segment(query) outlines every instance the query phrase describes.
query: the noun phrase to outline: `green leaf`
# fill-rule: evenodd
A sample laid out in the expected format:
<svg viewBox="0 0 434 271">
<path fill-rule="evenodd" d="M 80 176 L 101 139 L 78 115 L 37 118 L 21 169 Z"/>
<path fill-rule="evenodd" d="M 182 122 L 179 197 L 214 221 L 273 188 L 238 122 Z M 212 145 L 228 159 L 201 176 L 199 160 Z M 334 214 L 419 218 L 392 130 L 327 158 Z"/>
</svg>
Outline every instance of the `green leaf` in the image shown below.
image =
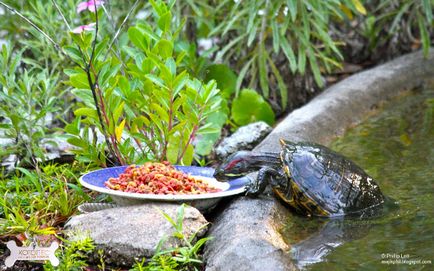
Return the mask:
<svg viewBox="0 0 434 271">
<path fill-rule="evenodd" d="M 418 17 L 418 22 L 419 30 L 421 34 L 421 38 L 422 42 L 424 56 L 427 57 L 429 53 L 430 42 L 429 33 L 424 23 L 424 20 L 421 18 L 423 17 Z"/>
<path fill-rule="evenodd" d="M 171 57 L 172 57 L 173 51 L 173 44 L 171 41 L 164 39 L 160 39 L 162 40 L 159 40 L 155 46 L 155 47 L 157 50 L 159 55 L 165 59 Z"/>
<path fill-rule="evenodd" d="M 238 37 L 234 39 L 225 46 L 219 51 L 215 59 L 215 62 L 221 62 L 221 61 L 223 57 L 229 49 L 230 49 L 243 39 L 246 35 L 247 34 L 243 34 Z"/>
<path fill-rule="evenodd" d="M 76 118 L 73 122 L 70 123 L 65 126 L 64 131 L 69 134 L 78 136 L 80 133 L 80 118 Z"/>
<path fill-rule="evenodd" d="M 237 79 L 236 86 L 236 91 L 235 96 L 237 97 L 239 94 L 240 89 L 245 76 L 251 65 L 256 58 L 256 55 L 250 59 L 244 66 L 241 70 Z"/>
<path fill-rule="evenodd" d="M 247 42 L 247 46 L 250 47 L 253 41 L 255 40 L 257 32 L 257 25 L 254 25 L 252 29 L 249 33 Z"/>
<path fill-rule="evenodd" d="M 147 37 L 156 41 L 157 41 L 161 38 L 153 32 L 152 29 L 151 29 L 147 27 L 143 27 L 145 28 L 141 28 L 143 32 Z"/>
<path fill-rule="evenodd" d="M 429 23 L 431 24 L 433 20 L 433 16 L 432 3 L 431 5 L 432 0 L 423 0 L 422 2 L 423 6 L 423 10 L 425 11 L 426 18 L 428 22 Z"/>
<path fill-rule="evenodd" d="M 246 14 L 248 10 L 241 10 L 240 12 L 236 12 L 236 15 L 235 15 L 231 18 L 230 19 L 227 23 L 225 21 L 225 24 L 226 26 L 221 35 L 224 36 L 228 31 L 232 29 L 232 27 L 234 24 L 236 22 Z"/>
<path fill-rule="evenodd" d="M 93 97 L 91 92 L 90 89 L 76 89 L 72 90 L 72 92 L 73 94 L 84 102 L 86 106 L 90 107 L 94 107 L 95 106 Z"/>
<path fill-rule="evenodd" d="M 164 81 L 160 78 L 152 74 L 148 74 L 147 73 L 146 78 L 150 80 L 155 84 L 163 88 L 167 89 L 167 88 L 164 83 Z"/>
<path fill-rule="evenodd" d="M 309 60 L 311 70 L 312 70 L 314 77 L 316 83 L 321 87 L 325 84 L 324 83 L 322 79 L 321 74 L 316 58 L 314 54 L 310 49 L 307 55 Z"/>
<path fill-rule="evenodd" d="M 227 65 L 223 64 L 215 64 L 207 67 L 206 69 L 205 82 L 210 82 L 208 81 L 214 80 L 217 82 L 217 86 L 220 90 L 223 97 L 228 98 L 234 93 L 236 86 L 237 76 Z"/>
<path fill-rule="evenodd" d="M 343 59 L 343 56 L 337 47 L 336 48 L 335 42 L 334 42 L 326 31 L 327 31 L 327 29 L 323 29 L 322 26 L 318 25 L 318 24 L 313 22 L 312 24 L 316 30 L 316 31 L 324 44 L 328 47 L 332 49 L 340 59 Z"/>
<path fill-rule="evenodd" d="M 177 209 L 177 217 L 176 226 L 176 230 L 182 233 L 183 229 L 184 214 L 185 210 L 185 205 L 183 202 Z"/>
<path fill-rule="evenodd" d="M 88 117 L 92 118 L 96 120 L 98 119 L 98 115 L 96 110 L 91 108 L 86 107 L 84 108 L 80 108 L 74 111 L 74 115 L 78 117 L 83 117 L 81 116 Z"/>
<path fill-rule="evenodd" d="M 269 94 L 268 77 L 268 72 L 266 62 L 266 56 L 265 47 L 263 43 L 262 42 L 259 48 L 258 61 L 259 75 L 259 79 L 262 93 L 265 98 L 268 98 Z"/>
<path fill-rule="evenodd" d="M 287 0 L 287 6 L 289 10 L 290 15 L 292 22 L 295 22 L 297 15 L 297 2 L 299 1 L 291 0 Z"/>
<path fill-rule="evenodd" d="M 152 103 L 151 105 L 151 109 L 155 110 L 155 113 L 156 111 L 159 117 L 161 123 L 161 121 L 162 121 L 166 123 L 170 122 L 169 121 L 169 116 L 166 110 L 162 108 L 159 104 L 155 103 Z"/>
<path fill-rule="evenodd" d="M 279 53 L 280 43 L 279 37 L 280 37 L 276 20 L 274 20 L 276 19 L 272 20 L 271 25 L 273 36 L 273 49 L 275 53 Z"/>
<path fill-rule="evenodd" d="M 137 28 L 135 27 L 130 27 L 128 30 L 128 36 L 130 40 L 135 46 L 144 51 L 147 50 L 147 45 L 144 34 Z"/>
<path fill-rule="evenodd" d="M 173 96 L 177 96 L 179 92 L 183 89 L 187 82 L 189 77 L 187 72 L 185 70 L 178 75 L 176 77 L 173 84 Z"/>
<path fill-rule="evenodd" d="M 185 151 L 183 156 L 182 159 L 182 165 L 191 165 L 192 161 L 193 161 L 194 149 L 193 145 L 191 144 L 190 143 L 187 147 L 186 151 Z"/>
<path fill-rule="evenodd" d="M 221 129 L 227 120 L 227 114 L 224 110 L 220 110 L 212 113 L 206 118 L 205 123 L 211 123 L 211 128 L 215 129 L 215 132 L 211 133 L 202 134 L 198 134 L 196 138 L 195 148 L 195 152 L 200 155 L 204 156 L 210 154 L 212 150 L 214 145 L 220 137 L 221 133 Z"/>
<path fill-rule="evenodd" d="M 122 114 L 124 110 L 125 102 L 121 102 L 118 106 L 117 105 L 113 112 L 113 119 L 116 123 L 122 115 Z"/>
<path fill-rule="evenodd" d="M 251 89 L 243 89 L 238 97 L 233 100 L 231 111 L 231 118 L 239 125 L 245 125 L 254 122 L 262 120 L 271 125 L 274 123 L 275 116 L 273 111 L 270 105 L 255 91 Z"/>
<path fill-rule="evenodd" d="M 294 52 L 291 46 L 285 36 L 284 36 L 280 38 L 281 43 L 280 44 L 283 51 L 290 64 L 290 68 L 293 74 L 294 72 L 295 74 L 297 67 L 297 63 L 296 61 Z"/>
<path fill-rule="evenodd" d="M 76 62 L 80 64 L 81 64 L 83 60 L 82 56 L 80 52 L 76 47 L 70 46 L 65 46 L 63 49 L 68 55 L 69 56 Z"/>
<path fill-rule="evenodd" d="M 304 75 L 305 71 L 306 63 L 306 54 L 305 50 L 303 46 L 300 46 L 298 50 L 298 70 L 301 75 Z"/>
<path fill-rule="evenodd" d="M 177 161 L 178 155 L 180 151 L 180 147 L 183 146 L 182 142 L 182 138 L 179 133 L 175 133 L 170 136 L 169 137 L 167 149 L 166 157 L 169 162 L 173 164 L 177 163 Z"/>
<path fill-rule="evenodd" d="M 160 17 L 157 24 L 158 24 L 158 27 L 164 32 L 168 32 L 170 29 L 171 21 L 172 17 L 171 12 L 167 12 L 160 16 Z"/>
<path fill-rule="evenodd" d="M 84 73 L 75 74 L 71 76 L 70 77 L 70 82 L 69 80 L 70 85 L 78 89 L 90 89 L 90 88 L 87 75 L 83 72 Z"/>
<path fill-rule="evenodd" d="M 175 60 L 171 57 L 170 57 L 166 60 L 165 65 L 168 69 L 170 71 L 171 77 L 176 74 L 176 69 L 177 69 Z"/>
<path fill-rule="evenodd" d="M 88 148 L 87 147 L 87 143 L 83 140 L 79 139 L 81 138 L 76 137 L 72 137 L 67 139 L 67 142 L 74 146 L 84 149 Z"/>
<path fill-rule="evenodd" d="M 271 57 L 268 55 L 269 64 L 274 75 L 277 81 L 280 92 L 281 101 L 281 105 L 284 110 L 287 106 L 288 98 L 288 90 L 279 71 L 275 65 Z"/>
</svg>

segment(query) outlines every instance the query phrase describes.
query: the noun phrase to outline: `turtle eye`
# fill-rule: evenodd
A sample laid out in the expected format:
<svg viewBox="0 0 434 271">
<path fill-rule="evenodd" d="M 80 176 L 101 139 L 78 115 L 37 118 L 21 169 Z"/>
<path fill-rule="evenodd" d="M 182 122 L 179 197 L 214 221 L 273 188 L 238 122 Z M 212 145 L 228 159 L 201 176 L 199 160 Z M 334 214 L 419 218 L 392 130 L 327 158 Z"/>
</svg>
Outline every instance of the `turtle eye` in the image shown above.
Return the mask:
<svg viewBox="0 0 434 271">
<path fill-rule="evenodd" d="M 240 162 L 244 160 L 242 159 L 238 159 L 234 160 L 227 164 L 224 169 L 225 171 L 233 169 L 235 169 L 239 168 L 241 163 Z"/>
</svg>

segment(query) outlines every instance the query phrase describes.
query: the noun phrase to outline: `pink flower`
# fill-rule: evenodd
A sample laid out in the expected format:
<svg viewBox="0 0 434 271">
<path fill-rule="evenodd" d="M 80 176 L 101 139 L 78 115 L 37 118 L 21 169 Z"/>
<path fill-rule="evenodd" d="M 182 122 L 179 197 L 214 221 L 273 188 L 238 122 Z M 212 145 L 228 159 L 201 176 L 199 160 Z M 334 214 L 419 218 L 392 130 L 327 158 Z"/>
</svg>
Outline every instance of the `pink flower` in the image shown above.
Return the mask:
<svg viewBox="0 0 434 271">
<path fill-rule="evenodd" d="M 77 13 L 79 13 L 87 9 L 88 10 L 91 12 L 95 12 L 95 6 L 97 7 L 102 5 L 103 3 L 104 5 L 104 1 L 100 0 L 89 0 L 91 1 L 84 2 L 80 2 L 77 6 Z"/>
<path fill-rule="evenodd" d="M 95 30 L 94 25 L 95 27 L 95 23 L 91 23 L 91 24 L 79 26 L 73 29 L 71 32 L 78 34 L 82 33 L 84 31 L 88 31 Z"/>
</svg>

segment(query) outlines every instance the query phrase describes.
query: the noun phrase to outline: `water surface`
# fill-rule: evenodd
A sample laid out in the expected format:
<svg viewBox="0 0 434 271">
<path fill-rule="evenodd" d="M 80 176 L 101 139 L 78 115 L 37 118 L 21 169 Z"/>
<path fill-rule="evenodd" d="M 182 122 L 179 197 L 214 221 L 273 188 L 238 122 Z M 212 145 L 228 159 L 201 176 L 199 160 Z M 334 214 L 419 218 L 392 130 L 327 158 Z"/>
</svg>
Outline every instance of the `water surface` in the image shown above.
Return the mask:
<svg viewBox="0 0 434 271">
<path fill-rule="evenodd" d="M 331 148 L 350 158 L 363 168 L 378 182 L 384 194 L 394 199 L 399 204 L 399 209 L 390 211 L 382 217 L 365 221 L 343 221 L 330 223 L 330 220 L 312 219 L 295 216 L 291 217 L 283 233 L 291 244 L 296 248 L 301 246 L 305 255 L 313 253 L 312 246 L 322 246 L 315 256 L 319 261 L 298 262 L 300 268 L 310 270 L 434 270 L 434 101 L 434 88 L 426 88 L 421 90 L 406 93 L 381 106 L 368 118 L 360 124 L 348 130 L 345 135 L 331 144 Z M 421 263 L 428 260 L 426 264 Z"/>
</svg>

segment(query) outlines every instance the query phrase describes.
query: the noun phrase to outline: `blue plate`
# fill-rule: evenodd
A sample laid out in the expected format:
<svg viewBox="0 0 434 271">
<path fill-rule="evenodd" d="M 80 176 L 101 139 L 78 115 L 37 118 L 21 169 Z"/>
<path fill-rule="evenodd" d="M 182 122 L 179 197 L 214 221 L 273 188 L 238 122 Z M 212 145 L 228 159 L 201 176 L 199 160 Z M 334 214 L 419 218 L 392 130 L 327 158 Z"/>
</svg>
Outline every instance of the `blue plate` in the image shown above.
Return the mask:
<svg viewBox="0 0 434 271">
<path fill-rule="evenodd" d="M 219 182 L 213 177 L 214 169 L 207 167 L 183 166 L 175 166 L 175 168 L 191 175 L 206 182 L 214 187 L 220 188 L 223 191 L 212 193 L 193 195 L 163 195 L 147 194 L 133 193 L 114 190 L 105 187 L 104 183 L 110 178 L 115 178 L 125 171 L 128 166 L 119 166 L 92 171 L 82 176 L 79 181 L 85 187 L 98 192 L 110 195 L 114 201 L 120 205 L 126 205 L 139 204 L 148 201 L 172 201 L 180 203 L 184 202 L 196 207 L 200 210 L 205 210 L 213 207 L 221 198 L 242 193 L 245 191 L 245 185 L 249 183 L 249 179 L 245 177 L 234 179 L 228 182 Z"/>
</svg>

